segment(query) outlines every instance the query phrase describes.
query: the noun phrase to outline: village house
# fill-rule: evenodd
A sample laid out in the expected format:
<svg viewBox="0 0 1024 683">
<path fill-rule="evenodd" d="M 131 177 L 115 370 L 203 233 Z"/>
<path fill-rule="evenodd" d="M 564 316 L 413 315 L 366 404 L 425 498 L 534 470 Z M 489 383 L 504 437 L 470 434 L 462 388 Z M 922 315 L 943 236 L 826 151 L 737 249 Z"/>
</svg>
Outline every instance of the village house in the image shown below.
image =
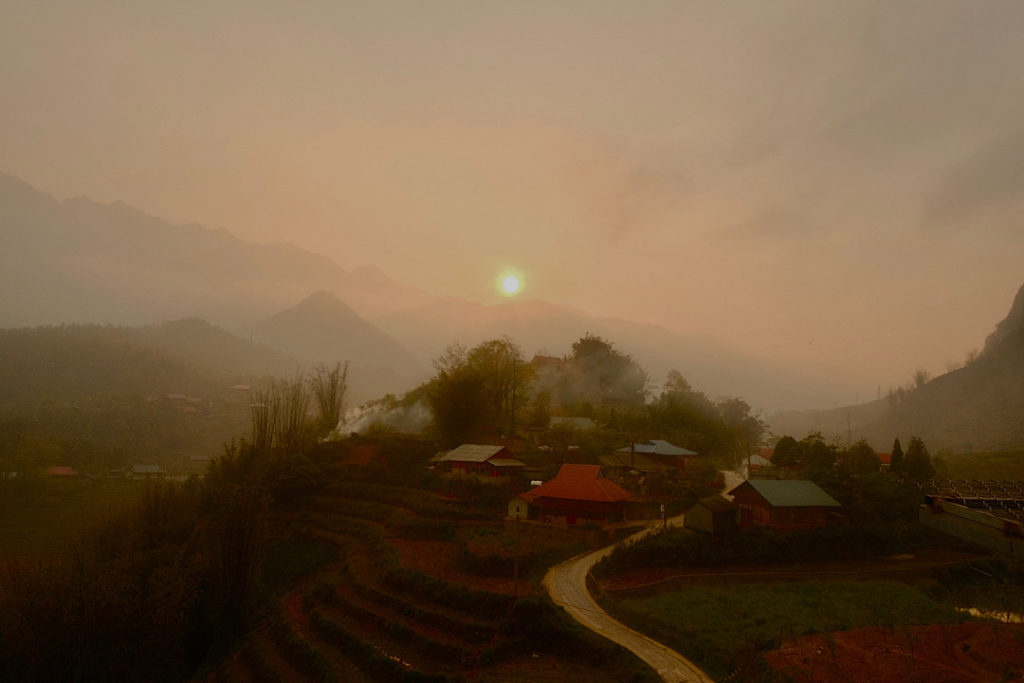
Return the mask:
<svg viewBox="0 0 1024 683">
<path fill-rule="evenodd" d="M 571 416 L 551 416 L 549 424 L 549 429 L 568 429 L 578 431 L 591 431 L 596 429 L 597 425 L 593 419 L 587 417 Z"/>
<path fill-rule="evenodd" d="M 738 506 L 740 514 L 739 520 L 741 527 L 766 526 L 779 530 L 794 530 L 824 526 L 835 512 L 842 506 L 814 482 L 803 480 L 754 480 L 745 481 L 728 493 Z"/>
<path fill-rule="evenodd" d="M 46 468 L 46 472 L 47 476 L 65 478 L 77 477 L 79 473 L 76 469 L 71 466 L 61 465 L 63 466 L 50 466 Z"/>
<path fill-rule="evenodd" d="M 686 469 L 687 458 L 695 456 L 698 454 L 688 449 L 676 446 L 664 440 L 650 440 L 643 442 L 639 442 L 617 449 L 616 454 L 622 454 L 632 461 L 635 455 L 644 456 L 653 462 L 665 467 L 665 473 L 685 473 Z"/>
<path fill-rule="evenodd" d="M 660 463 L 640 453 L 628 453 L 616 452 L 598 458 L 606 475 L 612 478 L 617 478 L 632 474 L 637 474 L 645 476 L 650 476 L 656 474 L 665 474 L 676 469 L 672 466 Z"/>
<path fill-rule="evenodd" d="M 499 445 L 475 444 L 463 444 L 455 449 L 440 453 L 430 460 L 437 472 L 458 475 L 473 475 L 496 478 L 511 476 L 522 472 L 526 465 L 513 457 L 508 447 Z"/>
<path fill-rule="evenodd" d="M 771 466 L 770 460 L 758 454 L 747 456 L 742 462 L 742 475 L 744 479 L 748 479 L 761 473 Z"/>
<path fill-rule="evenodd" d="M 597 465 L 563 464 L 556 477 L 526 493 L 521 494 L 509 504 L 510 517 L 523 512 L 522 502 L 526 503 L 526 518 L 548 523 L 572 526 L 579 524 L 593 523 L 603 526 L 623 521 L 625 504 L 631 494 L 614 482 L 601 476 L 601 467 Z"/>
<path fill-rule="evenodd" d="M 141 464 L 135 463 L 128 470 L 126 476 L 131 479 L 161 477 L 165 474 L 163 470 L 159 465 L 151 464 Z"/>
<path fill-rule="evenodd" d="M 684 527 L 717 535 L 736 531 L 739 527 L 738 505 L 722 496 L 717 494 L 699 500 L 684 513 Z"/>
</svg>

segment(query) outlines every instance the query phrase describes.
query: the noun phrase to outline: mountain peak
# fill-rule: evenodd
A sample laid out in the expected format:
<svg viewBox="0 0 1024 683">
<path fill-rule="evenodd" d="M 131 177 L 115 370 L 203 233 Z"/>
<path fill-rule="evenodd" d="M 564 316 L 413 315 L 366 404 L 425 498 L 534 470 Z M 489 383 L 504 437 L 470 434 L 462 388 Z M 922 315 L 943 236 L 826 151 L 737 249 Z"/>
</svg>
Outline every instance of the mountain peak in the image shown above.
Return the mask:
<svg viewBox="0 0 1024 683">
<path fill-rule="evenodd" d="M 332 292 L 325 290 L 318 290 L 308 296 L 296 305 L 292 310 L 309 312 L 319 314 L 344 314 L 354 316 L 358 314 L 347 304 Z"/>
</svg>

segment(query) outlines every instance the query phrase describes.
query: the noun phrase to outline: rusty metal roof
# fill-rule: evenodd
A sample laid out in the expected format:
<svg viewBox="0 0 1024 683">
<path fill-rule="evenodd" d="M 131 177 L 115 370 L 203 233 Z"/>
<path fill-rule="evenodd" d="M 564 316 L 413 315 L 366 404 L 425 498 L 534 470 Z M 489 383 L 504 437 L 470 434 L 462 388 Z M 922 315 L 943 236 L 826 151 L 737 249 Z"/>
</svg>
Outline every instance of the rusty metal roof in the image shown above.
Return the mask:
<svg viewBox="0 0 1024 683">
<path fill-rule="evenodd" d="M 629 498 L 630 494 L 612 481 L 600 476 L 601 467 L 597 465 L 563 464 L 556 477 L 521 496 L 531 501 L 540 498 L 553 498 L 597 502 L 618 502 Z"/>
</svg>

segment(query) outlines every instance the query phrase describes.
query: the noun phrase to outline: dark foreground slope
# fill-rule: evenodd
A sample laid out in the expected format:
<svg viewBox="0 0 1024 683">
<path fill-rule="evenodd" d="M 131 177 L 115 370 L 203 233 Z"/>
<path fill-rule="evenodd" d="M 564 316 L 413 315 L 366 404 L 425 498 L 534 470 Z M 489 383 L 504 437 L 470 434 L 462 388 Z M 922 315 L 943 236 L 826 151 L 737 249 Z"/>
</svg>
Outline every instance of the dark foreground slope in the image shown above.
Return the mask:
<svg viewBox="0 0 1024 683">
<path fill-rule="evenodd" d="M 182 485 L 162 484 L 141 499 L 135 513 L 92 537 L 67 561 L 36 569 L 0 564 L 0 680 L 155 680 L 274 681 L 281 680 L 460 681 L 656 680 L 655 675 L 626 653 L 578 629 L 542 595 L 535 582 L 551 562 L 579 551 L 586 538 L 523 528 L 516 534 L 504 531 L 501 522 L 509 489 L 478 481 L 443 481 L 426 470 L 433 446 L 413 439 L 323 444 L 303 455 L 258 454 L 236 447 L 211 466 L 206 478 Z M 513 580 L 515 557 L 519 556 L 519 581 Z"/>
</svg>

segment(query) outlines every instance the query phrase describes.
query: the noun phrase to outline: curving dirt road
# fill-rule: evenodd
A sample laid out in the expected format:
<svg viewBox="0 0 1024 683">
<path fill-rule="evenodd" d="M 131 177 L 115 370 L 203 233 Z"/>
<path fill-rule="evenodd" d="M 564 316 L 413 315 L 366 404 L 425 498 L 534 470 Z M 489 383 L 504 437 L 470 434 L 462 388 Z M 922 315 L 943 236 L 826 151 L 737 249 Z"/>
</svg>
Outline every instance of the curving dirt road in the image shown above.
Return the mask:
<svg viewBox="0 0 1024 683">
<path fill-rule="evenodd" d="M 662 679 L 670 683 L 714 683 L 711 679 L 694 664 L 672 649 L 618 622 L 600 608 L 589 592 L 586 585 L 587 576 L 594 565 L 614 549 L 613 545 L 566 561 L 550 569 L 542 581 L 554 602 L 564 607 L 569 614 L 584 626 L 628 649 L 656 670 Z M 626 542 L 634 542 L 648 532 L 644 531 L 628 538 Z M 682 523 L 680 517 L 669 521 L 675 524 Z"/>
</svg>

